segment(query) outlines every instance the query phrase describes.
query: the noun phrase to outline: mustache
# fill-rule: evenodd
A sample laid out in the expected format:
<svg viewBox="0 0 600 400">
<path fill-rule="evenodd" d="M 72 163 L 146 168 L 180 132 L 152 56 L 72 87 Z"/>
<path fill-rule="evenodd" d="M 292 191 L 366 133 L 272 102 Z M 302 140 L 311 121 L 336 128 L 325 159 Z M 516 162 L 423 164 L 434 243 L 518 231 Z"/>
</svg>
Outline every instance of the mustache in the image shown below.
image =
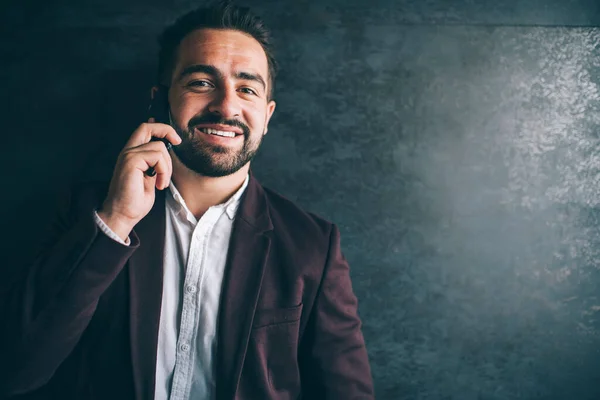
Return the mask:
<svg viewBox="0 0 600 400">
<path fill-rule="evenodd" d="M 223 125 L 240 128 L 242 130 L 245 137 L 248 137 L 250 133 L 250 129 L 246 124 L 241 121 L 234 119 L 225 119 L 220 116 L 216 114 L 208 114 L 192 117 L 188 123 L 188 128 L 191 132 L 196 125 L 203 124 L 216 124 Z"/>
</svg>

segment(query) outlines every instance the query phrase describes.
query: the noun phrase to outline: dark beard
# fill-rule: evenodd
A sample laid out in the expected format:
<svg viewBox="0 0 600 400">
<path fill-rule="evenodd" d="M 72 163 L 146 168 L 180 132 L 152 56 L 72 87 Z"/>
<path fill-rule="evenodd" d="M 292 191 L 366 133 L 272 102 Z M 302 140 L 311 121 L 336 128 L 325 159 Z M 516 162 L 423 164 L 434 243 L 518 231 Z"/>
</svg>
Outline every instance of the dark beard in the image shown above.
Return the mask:
<svg viewBox="0 0 600 400">
<path fill-rule="evenodd" d="M 254 141 L 250 139 L 250 131 L 247 125 L 237 120 L 225 120 L 214 114 L 195 117 L 189 121 L 187 129 L 182 129 L 173 121 L 172 126 L 181 138 L 183 143 L 173 147 L 173 151 L 185 166 L 198 174 L 209 177 L 221 177 L 230 175 L 236 172 L 255 157 L 261 144 L 263 135 L 258 139 Z M 226 125 L 243 129 L 244 142 L 241 149 L 235 150 L 222 146 L 207 143 L 195 137 L 195 126 L 202 123 Z"/>
</svg>

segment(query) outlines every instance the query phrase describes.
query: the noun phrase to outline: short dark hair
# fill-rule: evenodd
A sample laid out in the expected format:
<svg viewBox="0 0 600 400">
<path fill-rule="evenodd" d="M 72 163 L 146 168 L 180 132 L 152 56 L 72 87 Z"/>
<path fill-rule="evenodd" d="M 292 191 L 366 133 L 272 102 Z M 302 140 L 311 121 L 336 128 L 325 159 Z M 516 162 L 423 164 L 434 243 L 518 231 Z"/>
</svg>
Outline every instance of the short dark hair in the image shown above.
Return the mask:
<svg viewBox="0 0 600 400">
<path fill-rule="evenodd" d="M 262 19 L 252 13 L 249 8 L 235 6 L 229 1 L 221 1 L 210 6 L 197 8 L 180 17 L 163 31 L 158 39 L 159 45 L 159 55 L 157 77 L 157 83 L 163 85 L 169 81 L 174 68 L 176 51 L 183 38 L 194 30 L 206 28 L 236 30 L 248 34 L 260 43 L 267 57 L 269 72 L 269 83 L 270 89 L 268 95 L 269 99 L 273 98 L 275 78 L 278 68 L 273 52 L 271 40 L 271 32 L 265 25 Z"/>
</svg>

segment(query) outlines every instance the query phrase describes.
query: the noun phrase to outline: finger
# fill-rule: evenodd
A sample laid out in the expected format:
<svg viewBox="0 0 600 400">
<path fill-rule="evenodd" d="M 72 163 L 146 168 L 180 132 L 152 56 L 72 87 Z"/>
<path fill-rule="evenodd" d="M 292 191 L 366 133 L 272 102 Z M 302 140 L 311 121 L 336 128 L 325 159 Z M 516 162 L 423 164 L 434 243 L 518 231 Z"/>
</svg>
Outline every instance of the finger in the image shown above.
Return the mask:
<svg viewBox="0 0 600 400">
<path fill-rule="evenodd" d="M 147 145 L 151 146 L 161 153 L 164 160 L 168 169 L 167 174 L 161 178 L 159 173 L 158 183 L 164 183 L 163 188 L 169 185 L 170 181 L 170 178 L 172 174 L 172 159 L 167 148 L 164 143 L 160 142 L 152 142 Z M 161 181 L 163 179 L 167 179 L 166 183 Z"/>
<path fill-rule="evenodd" d="M 162 190 L 166 189 L 170 184 L 171 179 L 171 175 L 169 174 L 157 174 L 157 178 L 155 186 L 157 189 Z"/>
<path fill-rule="evenodd" d="M 145 175 L 151 178 L 155 177 L 154 181 L 154 185 L 157 189 L 162 190 L 168 187 L 170 183 L 170 175 L 165 173 L 163 174 L 157 174 L 156 169 L 155 171 L 154 167 L 149 167 L 149 168 L 145 173 Z"/>
<path fill-rule="evenodd" d="M 170 182 L 171 174 L 170 172 L 156 172 L 159 171 L 164 171 L 162 170 L 170 171 L 170 169 L 161 167 L 164 166 L 164 160 L 162 159 L 148 169 L 154 174 L 148 174 L 148 170 L 144 173 L 149 177 L 155 179 L 154 185 L 157 189 L 162 190 L 169 186 Z"/>
<path fill-rule="evenodd" d="M 172 173 L 172 159 L 167 148 L 164 143 L 155 141 L 157 142 L 150 142 L 131 151 L 133 152 L 153 150 L 154 151 L 159 151 L 162 155 L 166 162 L 169 169 L 168 176 L 170 177 Z"/>
<path fill-rule="evenodd" d="M 166 162 L 167 166 L 169 170 L 167 174 L 167 184 L 166 182 L 167 187 L 170 182 L 170 177 L 172 173 L 172 160 L 168 150 L 164 143 L 156 141 L 153 141 L 131 149 L 127 149 L 124 153 L 127 157 L 136 156 L 136 155 L 145 158 L 150 151 L 155 152 L 161 153 Z M 151 166 L 145 170 L 145 174 L 150 177 L 156 176 L 157 171 Z"/>
<path fill-rule="evenodd" d="M 144 151 L 152 150 L 155 151 L 164 151 L 165 155 L 170 157 L 166 144 L 164 142 L 156 140 L 157 141 L 152 141 L 148 142 L 136 147 L 126 149 L 125 151 L 129 152 Z"/>
<path fill-rule="evenodd" d="M 181 139 L 172 127 L 168 125 L 159 123 L 143 123 L 135 130 L 125 145 L 125 148 L 133 148 L 149 142 L 153 137 L 160 138 L 164 138 L 174 145 L 177 145 L 181 143 Z"/>
<path fill-rule="evenodd" d="M 167 141 L 173 145 L 177 145 L 181 144 L 182 140 L 181 138 L 172 126 L 167 124 L 161 124 L 168 128 L 168 130 L 165 137 L 164 137 Z"/>
<path fill-rule="evenodd" d="M 148 175 L 147 172 L 151 167 L 155 172 L 156 178 L 156 187 L 161 190 L 168 186 L 170 182 L 172 171 L 172 166 L 170 156 L 166 154 L 166 149 L 163 144 L 163 151 L 151 150 L 144 150 L 132 151 L 125 153 L 123 157 L 124 169 L 132 168 L 141 171 L 149 177 L 153 177 L 155 175 Z"/>
</svg>

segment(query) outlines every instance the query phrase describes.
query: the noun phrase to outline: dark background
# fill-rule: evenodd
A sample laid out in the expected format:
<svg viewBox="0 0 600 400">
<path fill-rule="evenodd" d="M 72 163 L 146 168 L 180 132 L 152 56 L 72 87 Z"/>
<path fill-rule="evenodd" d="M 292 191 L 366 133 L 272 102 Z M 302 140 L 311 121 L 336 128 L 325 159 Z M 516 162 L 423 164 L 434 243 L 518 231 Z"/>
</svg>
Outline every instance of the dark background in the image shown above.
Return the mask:
<svg viewBox="0 0 600 400">
<path fill-rule="evenodd" d="M 514 0 L 456 1 L 361 0 L 269 1 L 242 1 L 253 8 L 273 27 L 281 67 L 276 96 L 278 106 L 261 151 L 252 167 L 260 182 L 339 225 L 360 308 L 378 399 L 550 399 L 600 399 L 600 139 L 600 3 L 596 0 Z M 52 1 L 2 3 L 0 24 L 2 161 L 2 252 L 6 270 L 21 271 L 30 245 L 51 211 L 48 204 L 55 189 L 76 179 L 109 179 L 118 150 L 144 117 L 156 62 L 156 35 L 177 16 L 200 3 L 189 1 L 123 0 Z"/>
</svg>

